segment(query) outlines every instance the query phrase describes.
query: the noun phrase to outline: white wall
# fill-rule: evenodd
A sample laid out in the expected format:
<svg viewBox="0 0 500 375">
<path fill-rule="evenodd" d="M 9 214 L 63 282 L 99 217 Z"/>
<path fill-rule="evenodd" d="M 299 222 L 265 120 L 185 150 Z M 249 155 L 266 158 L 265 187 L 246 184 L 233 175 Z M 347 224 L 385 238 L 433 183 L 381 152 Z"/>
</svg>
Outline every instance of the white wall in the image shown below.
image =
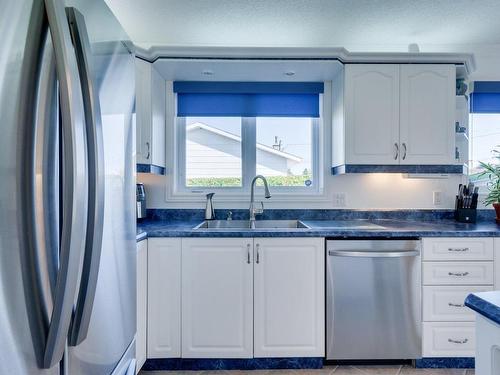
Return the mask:
<svg viewBox="0 0 500 375">
<path fill-rule="evenodd" d="M 274 202 L 272 198 L 264 202 L 267 208 L 319 208 L 323 209 L 334 208 L 365 209 L 454 209 L 454 194 L 463 178 L 459 176 L 452 176 L 446 179 L 413 179 L 405 178 L 398 174 L 362 174 L 352 175 L 326 176 L 326 190 L 327 202 L 310 202 L 302 203 L 293 198 L 288 202 Z M 146 185 L 146 191 L 148 195 L 148 208 L 203 208 L 204 196 L 200 196 L 199 202 L 189 203 L 169 203 L 165 201 L 167 176 L 161 176 L 145 174 L 138 174 L 138 180 Z M 247 208 L 249 199 L 241 202 L 221 202 L 215 194 L 214 201 L 217 208 Z M 335 205 L 334 197 L 335 193 L 346 193 L 346 207 L 340 207 Z M 439 191 L 443 192 L 442 205 L 433 205 L 433 191 Z"/>
</svg>

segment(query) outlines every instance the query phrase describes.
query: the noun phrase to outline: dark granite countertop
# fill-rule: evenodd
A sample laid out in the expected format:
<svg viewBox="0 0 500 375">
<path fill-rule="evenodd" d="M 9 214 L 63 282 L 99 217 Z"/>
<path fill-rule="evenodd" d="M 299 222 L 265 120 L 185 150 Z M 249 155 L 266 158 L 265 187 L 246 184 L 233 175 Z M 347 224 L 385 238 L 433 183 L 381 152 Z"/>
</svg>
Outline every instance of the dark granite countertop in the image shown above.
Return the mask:
<svg viewBox="0 0 500 375">
<path fill-rule="evenodd" d="M 469 294 L 465 301 L 465 305 L 473 310 L 489 319 L 498 324 L 500 324 L 500 291 L 491 291 L 487 292 L 484 292 Z"/>
<path fill-rule="evenodd" d="M 323 220 L 301 220 L 310 228 L 262 229 L 196 229 L 192 229 L 203 220 L 173 221 L 149 220 L 137 224 L 138 236 L 146 232 L 148 237 L 382 237 L 398 238 L 403 237 L 500 237 L 500 226 L 493 222 L 480 222 L 476 224 L 469 224 L 459 223 L 452 220 L 426 221 L 378 219 L 380 220 L 368 220 L 368 222 L 384 227 L 377 229 L 346 229 L 329 227 L 332 222 Z"/>
</svg>

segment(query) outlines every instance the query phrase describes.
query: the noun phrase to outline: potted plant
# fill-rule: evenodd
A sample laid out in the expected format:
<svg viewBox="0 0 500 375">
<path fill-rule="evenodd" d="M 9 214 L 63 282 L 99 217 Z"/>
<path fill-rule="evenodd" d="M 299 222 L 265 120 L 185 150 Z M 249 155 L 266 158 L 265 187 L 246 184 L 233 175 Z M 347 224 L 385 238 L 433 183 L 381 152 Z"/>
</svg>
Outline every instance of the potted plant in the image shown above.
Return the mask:
<svg viewBox="0 0 500 375">
<path fill-rule="evenodd" d="M 488 163 L 480 162 L 480 166 L 485 170 L 479 174 L 479 177 L 486 176 L 488 177 L 487 188 L 489 192 L 484 201 L 485 205 L 492 204 L 495 210 L 496 214 L 496 222 L 500 223 L 500 163 Z M 500 161 L 500 151 L 497 149 L 493 149 L 494 158 Z"/>
</svg>

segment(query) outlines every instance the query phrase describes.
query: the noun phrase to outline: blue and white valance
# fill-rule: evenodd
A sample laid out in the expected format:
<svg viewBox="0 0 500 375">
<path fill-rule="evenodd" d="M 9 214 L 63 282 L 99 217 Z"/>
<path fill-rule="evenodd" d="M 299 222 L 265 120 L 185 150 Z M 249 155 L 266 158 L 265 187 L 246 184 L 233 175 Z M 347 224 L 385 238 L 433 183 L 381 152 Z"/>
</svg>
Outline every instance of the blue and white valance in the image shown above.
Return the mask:
<svg viewBox="0 0 500 375">
<path fill-rule="evenodd" d="M 174 86 L 174 91 L 177 95 L 177 115 L 181 117 L 192 116 L 203 116 L 276 117 L 319 117 L 319 95 L 324 92 L 323 82 L 213 82 L 175 81 Z"/>
<path fill-rule="evenodd" d="M 471 95 L 470 105 L 470 109 L 471 113 L 500 113 L 500 81 L 475 81 L 474 84 L 474 89 Z"/>
</svg>

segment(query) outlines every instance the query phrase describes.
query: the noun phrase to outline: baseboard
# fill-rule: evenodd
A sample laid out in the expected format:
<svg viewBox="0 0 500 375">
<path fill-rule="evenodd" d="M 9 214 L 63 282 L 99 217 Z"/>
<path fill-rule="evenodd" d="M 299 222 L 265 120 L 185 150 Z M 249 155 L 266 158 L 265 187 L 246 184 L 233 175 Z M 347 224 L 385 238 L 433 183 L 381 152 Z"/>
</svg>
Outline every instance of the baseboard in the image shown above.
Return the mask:
<svg viewBox="0 0 500 375">
<path fill-rule="evenodd" d="M 142 368 L 143 371 L 149 371 L 168 370 L 173 371 L 200 370 L 243 370 L 276 369 L 321 369 L 323 366 L 323 357 L 294 357 L 292 358 L 262 358 L 240 359 L 197 359 L 179 358 L 157 359 L 148 359 Z"/>
<path fill-rule="evenodd" d="M 459 357 L 451 358 L 453 357 L 434 358 L 426 358 L 416 359 L 415 364 L 416 368 L 475 368 L 475 357 Z"/>
</svg>

